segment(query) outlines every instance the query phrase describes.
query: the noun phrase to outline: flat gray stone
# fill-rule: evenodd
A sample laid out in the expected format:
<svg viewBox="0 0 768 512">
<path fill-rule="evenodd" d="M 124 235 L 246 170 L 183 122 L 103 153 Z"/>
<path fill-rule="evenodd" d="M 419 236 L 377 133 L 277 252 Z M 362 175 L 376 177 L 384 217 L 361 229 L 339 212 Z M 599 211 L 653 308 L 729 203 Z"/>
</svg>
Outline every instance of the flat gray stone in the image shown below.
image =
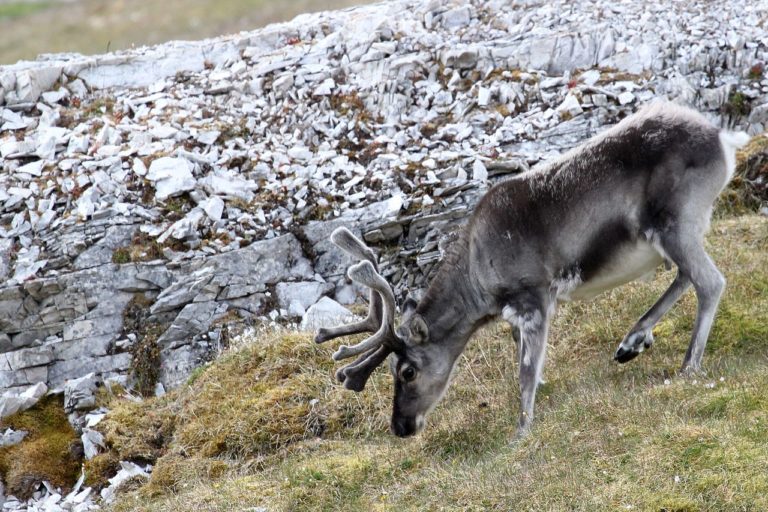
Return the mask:
<svg viewBox="0 0 768 512">
<path fill-rule="evenodd" d="M 302 306 L 305 310 L 318 301 L 320 297 L 333 290 L 334 286 L 330 283 L 323 283 L 314 281 L 308 282 L 288 282 L 278 283 L 276 287 L 276 291 L 279 304 L 281 308 L 288 309 L 292 303 L 296 302 Z"/>
<path fill-rule="evenodd" d="M 194 190 L 197 184 L 192 172 L 193 165 L 187 160 L 183 158 L 167 157 L 163 157 L 152 161 L 149 168 L 146 178 L 155 184 L 157 199 L 162 200 L 182 194 L 184 192 Z"/>
<path fill-rule="evenodd" d="M 354 315 L 346 308 L 328 297 L 322 297 L 318 302 L 310 307 L 303 316 L 300 326 L 301 331 L 315 331 L 322 327 L 331 327 L 347 323 L 355 319 Z"/>
<path fill-rule="evenodd" d="M 2 433 L 0 433 L 0 448 L 4 448 L 18 444 L 29 434 L 25 431 L 15 431 L 9 428 Z M 2 495 L 0 492 L 0 501 L 2 501 Z"/>
<path fill-rule="evenodd" d="M 226 303 L 219 303 L 215 301 L 207 301 L 187 304 L 179 313 L 174 320 L 172 324 L 166 331 L 157 341 L 158 345 L 162 348 L 174 348 L 191 342 L 193 337 L 199 334 L 207 332 L 213 322 L 227 311 L 227 307 Z"/>
<path fill-rule="evenodd" d="M 41 366 L 49 364 L 53 359 L 53 352 L 50 346 L 43 346 L 41 347 L 27 348 L 3 354 L 0 354 L 0 369 L 3 365 L 3 359 L 7 364 L 7 369 L 14 371 L 37 366 Z"/>
<path fill-rule="evenodd" d="M 0 398 L 0 419 L 11 415 L 17 412 L 27 410 L 33 406 L 47 393 L 48 389 L 45 383 L 39 382 L 20 392 L 9 391 L 3 394 Z"/>
<path fill-rule="evenodd" d="M 70 413 L 76 410 L 86 410 L 94 408 L 96 404 L 95 392 L 101 384 L 101 379 L 93 373 L 91 373 L 79 378 L 66 380 L 64 384 L 64 406 L 65 412 Z"/>
</svg>

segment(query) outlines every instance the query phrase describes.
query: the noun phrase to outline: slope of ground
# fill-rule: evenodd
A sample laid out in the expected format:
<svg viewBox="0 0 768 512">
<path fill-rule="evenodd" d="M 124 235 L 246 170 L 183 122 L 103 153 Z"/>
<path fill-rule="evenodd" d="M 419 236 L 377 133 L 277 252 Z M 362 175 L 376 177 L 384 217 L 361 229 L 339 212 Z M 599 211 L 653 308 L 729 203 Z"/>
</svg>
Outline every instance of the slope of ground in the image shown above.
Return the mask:
<svg viewBox="0 0 768 512">
<path fill-rule="evenodd" d="M 113 402 L 114 412 L 101 425 L 115 455 L 157 463 L 150 483 L 123 496 L 114 510 L 231 510 L 265 505 L 268 510 L 552 510 L 763 510 L 768 508 L 768 350 L 768 218 L 746 216 L 715 221 L 707 245 L 729 282 L 705 357 L 706 375 L 685 379 L 676 375 L 693 323 L 696 299 L 690 291 L 656 328 L 656 346 L 628 365 L 616 365 L 609 358 L 624 333 L 671 281 L 673 272 L 661 272 L 653 282 L 627 285 L 591 303 L 562 305 L 553 328 L 543 389 L 539 391 L 535 427 L 522 442 L 512 443 L 518 399 L 514 351 L 509 330 L 501 325 L 479 333 L 461 358 L 455 382 L 422 435 L 405 441 L 386 433 L 389 410 L 390 377 L 380 369 L 365 392 L 356 396 L 332 383 L 331 347 L 312 345 L 310 335 L 262 335 L 254 338 L 192 377 L 187 385 L 162 398 L 140 404 Z"/>
<path fill-rule="evenodd" d="M 91 54 L 159 43 L 176 39 L 198 39 L 253 29 L 275 22 L 288 20 L 302 13 L 367 3 L 363 0 L 294 0 L 290 2 L 276 2 L 272 0 L 171 0 L 160 3 L 150 0 L 80 0 L 75 2 L 27 1 L 0 3 L 0 64 L 9 64 L 21 59 L 33 59 L 41 53 L 74 52 Z M 32 27 L 47 27 L 32 36 Z"/>
</svg>

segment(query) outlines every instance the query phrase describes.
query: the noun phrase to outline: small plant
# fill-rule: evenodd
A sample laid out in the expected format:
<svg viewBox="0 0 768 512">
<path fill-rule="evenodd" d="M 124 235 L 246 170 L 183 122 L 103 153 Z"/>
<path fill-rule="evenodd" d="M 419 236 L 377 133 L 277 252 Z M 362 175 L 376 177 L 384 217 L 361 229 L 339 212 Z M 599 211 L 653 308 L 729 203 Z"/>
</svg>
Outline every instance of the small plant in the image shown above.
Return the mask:
<svg viewBox="0 0 768 512">
<path fill-rule="evenodd" d="M 116 264 L 125 264 L 131 262 L 131 253 L 129 247 L 121 247 L 114 250 L 112 257 L 112 262 Z"/>
<path fill-rule="evenodd" d="M 736 90 L 731 92 L 726 103 L 723 107 L 723 113 L 731 117 L 742 117 L 748 115 L 751 110 L 750 99 L 740 91 Z"/>
<path fill-rule="evenodd" d="M 179 214 L 184 212 L 185 207 L 189 202 L 183 197 L 170 197 L 165 203 L 165 209 L 171 212 Z"/>
<path fill-rule="evenodd" d="M 501 104 L 496 107 L 496 111 L 503 117 L 507 117 L 511 115 L 513 111 L 510 111 L 509 106 L 506 104 Z"/>
<path fill-rule="evenodd" d="M 238 197 L 233 199 L 229 202 L 230 206 L 244 211 L 248 211 L 252 210 L 251 203 L 243 199 Z"/>
<path fill-rule="evenodd" d="M 91 103 L 84 107 L 83 114 L 86 117 L 99 117 L 105 114 L 112 115 L 116 101 L 111 97 L 103 97 L 96 99 Z"/>
<path fill-rule="evenodd" d="M 438 128 L 434 123 L 430 123 L 428 122 L 421 126 L 420 131 L 423 136 L 427 138 L 430 138 L 437 132 Z"/>
<path fill-rule="evenodd" d="M 132 348 L 132 357 L 131 368 L 133 377 L 135 381 L 135 388 L 142 396 L 154 396 L 155 386 L 159 379 L 160 365 L 160 350 L 157 340 L 164 330 L 158 325 L 154 325 L 147 328 L 145 332 L 139 335 L 139 339 Z"/>
<path fill-rule="evenodd" d="M 250 135 L 250 131 L 247 125 L 247 119 L 243 119 L 238 122 L 224 126 L 217 140 L 217 144 L 224 144 L 226 141 L 237 138 L 242 138 L 247 139 Z"/>
<path fill-rule="evenodd" d="M 340 94 L 335 94 L 330 97 L 330 106 L 341 115 L 345 115 L 350 112 L 360 112 L 366 109 L 363 100 L 358 96 L 356 92 L 350 92 L 352 93 Z"/>
<path fill-rule="evenodd" d="M 133 238 L 129 247 L 125 248 L 128 252 L 130 262 L 142 262 L 158 260 L 163 258 L 163 247 L 155 240 L 144 233 L 139 232 Z"/>
<path fill-rule="evenodd" d="M 120 467 L 119 461 L 114 453 L 110 451 L 108 452 L 99 454 L 84 463 L 84 469 L 86 476 L 85 482 L 87 486 L 91 487 L 98 491 L 109 485 L 108 480 L 112 477 L 119 471 Z"/>
<path fill-rule="evenodd" d="M 131 372 L 134 378 L 136 390 L 144 396 L 152 396 L 159 377 L 160 365 L 160 351 L 157 340 L 164 331 L 164 326 L 156 323 L 148 323 L 149 309 L 153 300 L 138 292 L 127 305 L 123 313 L 123 334 L 136 334 L 137 340 L 131 350 L 132 357 Z"/>
<path fill-rule="evenodd" d="M 752 80 L 758 80 L 762 79 L 764 72 L 764 63 L 757 63 L 750 67 L 748 74 L 748 78 Z"/>
</svg>

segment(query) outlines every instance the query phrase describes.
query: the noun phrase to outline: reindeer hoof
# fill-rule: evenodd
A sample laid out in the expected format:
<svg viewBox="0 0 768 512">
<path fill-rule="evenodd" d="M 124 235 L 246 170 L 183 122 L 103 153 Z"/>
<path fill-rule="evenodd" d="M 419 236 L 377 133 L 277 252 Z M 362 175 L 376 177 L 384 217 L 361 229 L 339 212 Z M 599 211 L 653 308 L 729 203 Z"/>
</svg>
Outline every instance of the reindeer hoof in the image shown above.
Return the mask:
<svg viewBox="0 0 768 512">
<path fill-rule="evenodd" d="M 685 378 L 689 378 L 702 377 L 707 373 L 703 371 L 700 365 L 684 364 L 680 371 L 680 375 Z"/>
<path fill-rule="evenodd" d="M 614 356 L 614 360 L 620 363 L 625 363 L 633 359 L 653 344 L 654 339 L 651 331 L 648 330 L 633 332 L 627 335 L 618 348 Z"/>
<path fill-rule="evenodd" d="M 514 445 L 524 439 L 529 435 L 531 430 L 531 425 L 529 421 L 528 423 L 524 424 L 519 424 L 511 441 Z"/>
</svg>

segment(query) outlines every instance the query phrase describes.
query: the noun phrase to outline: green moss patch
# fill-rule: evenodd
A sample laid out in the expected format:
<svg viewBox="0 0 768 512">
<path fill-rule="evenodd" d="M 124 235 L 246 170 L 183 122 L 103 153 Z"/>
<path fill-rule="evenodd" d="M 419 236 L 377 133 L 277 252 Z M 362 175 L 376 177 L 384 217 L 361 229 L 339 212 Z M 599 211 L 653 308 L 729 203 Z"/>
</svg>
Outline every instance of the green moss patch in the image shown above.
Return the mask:
<svg viewBox="0 0 768 512">
<path fill-rule="evenodd" d="M 69 423 L 63 409 L 63 399 L 59 396 L 47 396 L 30 409 L 15 414 L 0 421 L 0 429 L 10 428 L 27 431 L 28 435 L 20 444 L 0 449 L 0 473 L 3 477 L 7 494 L 12 494 L 22 499 L 27 499 L 34 491 L 36 485 L 45 480 L 56 486 L 66 490 L 74 484 L 80 473 L 82 454 L 82 446 L 77 435 Z"/>
<path fill-rule="evenodd" d="M 83 469 L 86 476 L 85 481 L 85 485 L 94 488 L 97 492 L 109 485 L 108 480 L 114 476 L 120 469 L 119 461 L 114 452 L 110 452 L 99 454 L 84 463 Z"/>
</svg>

